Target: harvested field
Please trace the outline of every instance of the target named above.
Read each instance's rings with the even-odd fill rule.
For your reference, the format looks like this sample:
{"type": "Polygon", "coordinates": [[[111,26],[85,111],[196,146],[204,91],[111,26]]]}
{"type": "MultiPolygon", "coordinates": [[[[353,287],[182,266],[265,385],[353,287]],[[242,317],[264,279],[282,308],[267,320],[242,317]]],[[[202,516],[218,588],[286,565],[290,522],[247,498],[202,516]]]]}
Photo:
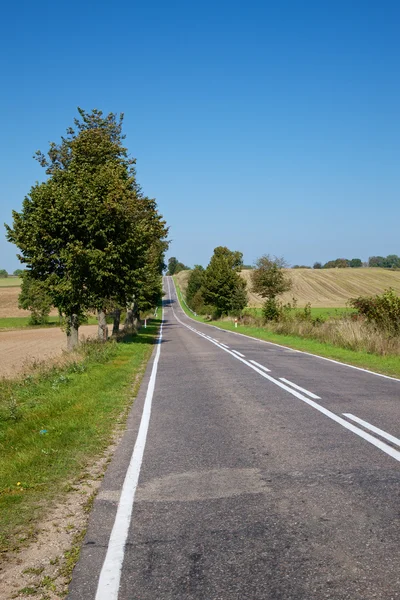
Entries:
{"type": "MultiPolygon", "coordinates": [[[[394,271],[378,268],[364,268],[356,269],[346,268],[344,269],[288,269],[287,271],[293,282],[292,290],[281,297],[284,302],[290,302],[294,296],[297,300],[299,307],[304,307],[309,301],[313,307],[344,307],[350,298],[365,295],[373,295],[378,294],[391,287],[400,294],[400,271],[394,271]]],[[[250,291],[250,285],[251,270],[245,270],[240,274],[248,283],[249,307],[260,307],[263,299],[250,291]]],[[[182,271],[176,277],[180,287],[185,292],[190,271],[182,271]]]]}
{"type": "MultiPolygon", "coordinates": [[[[0,377],[5,377],[9,378],[19,374],[32,367],[34,362],[51,360],[61,356],[66,349],[66,334],[58,328],[55,329],[43,329],[29,330],[7,331],[0,333],[0,377]]],[[[88,326],[82,326],[79,331],[81,339],[95,336],[97,332],[97,326],[90,325],[88,326]]]]}
{"type": "MultiPolygon", "coordinates": [[[[30,317],[30,311],[22,310],[18,308],[18,298],[20,291],[20,286],[15,286],[10,287],[0,287],[0,318],[17,317],[30,317]]],[[[58,314],[57,310],[53,309],[50,313],[52,316],[56,316],[58,314]]]]}

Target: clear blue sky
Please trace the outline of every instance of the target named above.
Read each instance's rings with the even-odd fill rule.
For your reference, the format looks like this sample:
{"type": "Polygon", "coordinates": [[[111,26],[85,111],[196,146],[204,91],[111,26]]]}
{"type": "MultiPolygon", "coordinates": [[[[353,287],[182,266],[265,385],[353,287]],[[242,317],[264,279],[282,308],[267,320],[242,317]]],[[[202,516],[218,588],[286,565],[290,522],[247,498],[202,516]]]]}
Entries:
{"type": "MultiPolygon", "coordinates": [[[[74,118],[77,106],[124,113],[128,148],[138,161],[138,179],[147,195],[155,197],[170,227],[171,253],[187,264],[207,263],[214,247],[221,244],[243,252],[247,264],[265,252],[284,256],[289,262],[310,264],[341,256],[366,258],[372,254],[400,253],[399,227],[400,141],[400,2],[359,0],[258,2],[206,1],[103,2],[99,1],[15,2],[3,5],[0,25],[1,65],[1,222],[11,222],[11,209],[20,209],[23,198],[35,181],[44,179],[44,172],[32,158],[35,149],[47,150],[49,141],[58,141],[74,118]]],[[[0,267],[12,270],[18,267],[15,250],[0,234],[0,267]]]]}

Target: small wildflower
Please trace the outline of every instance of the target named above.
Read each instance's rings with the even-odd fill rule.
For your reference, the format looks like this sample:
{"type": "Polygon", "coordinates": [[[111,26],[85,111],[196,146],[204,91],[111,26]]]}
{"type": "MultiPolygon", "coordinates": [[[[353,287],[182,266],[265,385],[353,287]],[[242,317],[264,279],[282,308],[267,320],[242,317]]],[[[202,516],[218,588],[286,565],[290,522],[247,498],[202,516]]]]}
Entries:
{"type": "Polygon", "coordinates": [[[17,486],[20,486],[21,484],[21,482],[17,482],[17,486]]]}

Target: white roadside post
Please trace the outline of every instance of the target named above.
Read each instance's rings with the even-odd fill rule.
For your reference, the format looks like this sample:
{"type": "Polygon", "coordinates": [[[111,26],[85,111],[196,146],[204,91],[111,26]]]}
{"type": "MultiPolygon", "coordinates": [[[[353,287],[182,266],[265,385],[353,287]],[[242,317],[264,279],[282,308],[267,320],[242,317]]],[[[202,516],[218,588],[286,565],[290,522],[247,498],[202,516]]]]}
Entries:
{"type": "Polygon", "coordinates": [[[239,319],[235,318],[235,328],[237,328],[238,320],[239,319]]]}
{"type": "Polygon", "coordinates": [[[147,328],[147,318],[145,318],[145,322],[144,327],[147,328]]]}

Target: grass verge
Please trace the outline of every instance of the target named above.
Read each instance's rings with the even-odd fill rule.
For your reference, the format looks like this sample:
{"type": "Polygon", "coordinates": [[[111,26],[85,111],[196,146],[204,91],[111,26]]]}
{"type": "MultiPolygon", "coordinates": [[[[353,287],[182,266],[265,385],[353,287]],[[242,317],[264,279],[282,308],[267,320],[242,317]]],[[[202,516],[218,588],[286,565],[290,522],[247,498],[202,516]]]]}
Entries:
{"type": "Polygon", "coordinates": [[[35,524],[54,499],[61,497],[71,481],[81,475],[92,461],[106,450],[118,425],[122,423],[136,393],[147,362],[151,354],[160,323],[160,319],[154,319],[138,335],[125,338],[118,343],[110,342],[104,345],[96,343],[85,344],[74,362],[61,369],[54,368],[17,380],[4,380],[0,382],[0,511],[1,517],[0,552],[16,549],[35,536],[35,524]]]}
{"type": "Polygon", "coordinates": [[[293,335],[278,334],[265,327],[240,326],[236,329],[233,322],[227,321],[206,321],[200,316],[195,317],[186,307],[182,300],[182,294],[178,284],[174,279],[178,297],[182,308],[188,316],[198,321],[207,323],[229,331],[233,331],[274,343],[320,356],[333,359],[338,361],[387,375],[400,378],[400,355],[389,355],[383,356],[362,351],[357,351],[339,347],[332,344],[325,343],[315,340],[293,335]]]}

